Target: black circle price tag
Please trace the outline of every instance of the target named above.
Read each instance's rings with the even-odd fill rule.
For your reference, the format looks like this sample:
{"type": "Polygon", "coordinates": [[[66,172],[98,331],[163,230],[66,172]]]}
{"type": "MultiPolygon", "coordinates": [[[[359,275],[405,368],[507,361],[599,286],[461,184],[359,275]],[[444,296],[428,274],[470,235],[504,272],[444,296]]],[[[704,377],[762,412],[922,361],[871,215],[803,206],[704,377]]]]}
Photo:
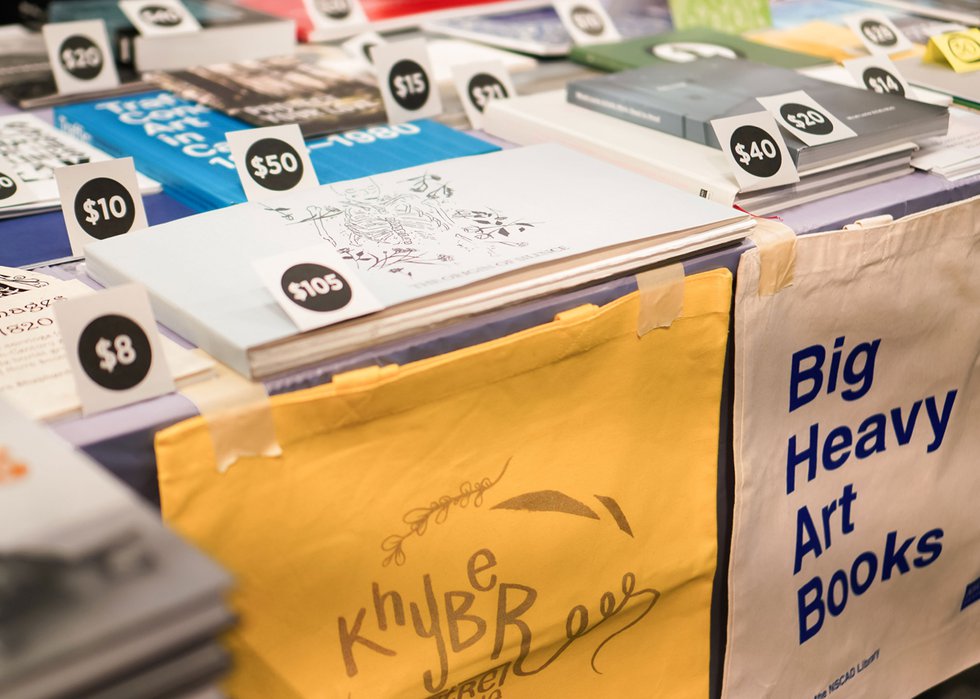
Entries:
{"type": "Polygon", "coordinates": [[[429,79],[425,70],[420,64],[410,59],[403,59],[395,63],[389,72],[388,82],[391,93],[397,104],[406,110],[414,111],[422,108],[428,100],[430,92],[429,79]]]}
{"type": "Polygon", "coordinates": [[[148,5],[139,10],[139,15],[142,20],[148,24],[167,29],[177,27],[181,25],[183,21],[183,17],[178,11],[171,7],[167,7],[159,5],[148,5]]]}
{"type": "Polygon", "coordinates": [[[787,123],[799,130],[812,135],[828,135],[834,130],[834,124],[828,117],[819,110],[807,105],[790,102],[780,107],[780,114],[787,123]]]}
{"type": "Polygon", "coordinates": [[[898,44],[898,38],[894,31],[886,25],[874,19],[868,19],[860,22],[860,30],[867,40],[878,46],[886,48],[894,46],[898,44]]]}
{"type": "Polygon", "coordinates": [[[338,21],[343,20],[349,17],[352,10],[349,0],[314,0],[314,7],[320,14],[332,20],[338,21]]]}
{"type": "Polygon", "coordinates": [[[467,88],[467,93],[473,105],[478,111],[483,112],[488,102],[493,99],[506,99],[509,95],[506,86],[495,76],[489,73],[482,72],[474,75],[469,81],[467,88]]]}
{"type": "Polygon", "coordinates": [[[276,191],[285,191],[293,188],[303,179],[304,167],[302,160],[296,150],[289,144],[277,138],[264,138],[257,141],[248,148],[245,159],[246,169],[252,179],[262,187],[276,191]]]}
{"type": "Polygon", "coordinates": [[[334,270],[323,265],[312,263],[301,263],[289,267],[282,275],[280,284],[283,292],[292,302],[304,309],[316,312],[331,312],[345,307],[351,302],[353,294],[349,283],[344,277],[334,270]]]}
{"type": "Polygon", "coordinates": [[[905,90],[900,81],[891,73],[879,67],[873,66],[863,71],[861,78],[865,86],[869,89],[881,94],[893,94],[904,97],[906,94],[905,90]]]}
{"type": "Polygon", "coordinates": [[[104,63],[103,51],[89,37],[77,34],[68,37],[61,43],[58,53],[61,64],[70,75],[79,80],[93,80],[101,73],[104,63]]]}
{"type": "Polygon", "coordinates": [[[135,220],[136,210],[133,199],[128,189],[115,179],[104,177],[96,177],[82,185],[75,196],[74,205],[74,212],[76,220],[85,233],[97,239],[101,240],[126,233],[131,230],[135,220]]]}
{"type": "Polygon", "coordinates": [[[17,184],[14,178],[0,171],[0,201],[8,199],[14,196],[18,190],[17,184]]]}
{"type": "Polygon", "coordinates": [[[980,42],[968,35],[963,33],[956,33],[949,38],[947,44],[949,50],[952,55],[959,60],[969,64],[977,63],[980,59],[980,42]]]}
{"type": "Polygon", "coordinates": [[[778,173],[782,165],[782,156],[774,138],[768,132],[761,128],[753,125],[747,125],[736,128],[732,135],[730,141],[730,148],[736,161],[743,170],[756,177],[761,178],[771,177],[778,173]]]}
{"type": "Polygon", "coordinates": [[[93,382],[104,388],[114,391],[128,390],[140,384],[150,372],[153,357],[149,338],[141,326],[126,316],[110,314],[95,318],[84,329],[79,336],[77,352],[82,369],[93,382]]]}
{"type": "Polygon", "coordinates": [[[604,32],[605,26],[602,17],[590,8],[579,5],[572,8],[570,14],[571,20],[578,29],[591,36],[599,36],[604,32]]]}

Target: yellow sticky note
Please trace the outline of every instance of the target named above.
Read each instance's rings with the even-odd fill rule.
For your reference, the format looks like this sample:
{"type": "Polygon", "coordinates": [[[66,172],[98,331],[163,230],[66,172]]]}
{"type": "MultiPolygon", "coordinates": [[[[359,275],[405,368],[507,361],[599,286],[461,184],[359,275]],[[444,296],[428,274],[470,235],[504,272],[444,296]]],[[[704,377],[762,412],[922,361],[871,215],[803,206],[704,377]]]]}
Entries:
{"type": "Polygon", "coordinates": [[[970,72],[980,69],[980,31],[976,27],[967,30],[951,32],[931,37],[927,46],[924,60],[928,62],[947,64],[956,72],[970,72]]]}

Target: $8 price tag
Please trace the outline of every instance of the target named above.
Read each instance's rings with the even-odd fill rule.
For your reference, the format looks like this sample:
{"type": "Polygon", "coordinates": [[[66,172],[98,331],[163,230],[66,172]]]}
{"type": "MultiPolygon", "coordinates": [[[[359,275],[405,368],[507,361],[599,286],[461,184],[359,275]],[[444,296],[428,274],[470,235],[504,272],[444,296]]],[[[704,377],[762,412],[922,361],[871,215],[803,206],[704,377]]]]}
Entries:
{"type": "Polygon", "coordinates": [[[248,200],[264,198],[271,194],[319,186],[301,132],[296,124],[230,132],[226,136],[248,200]]]}
{"type": "Polygon", "coordinates": [[[771,115],[765,111],[713,120],[712,125],[724,153],[732,166],[732,170],[742,192],[777,186],[799,181],[799,176],[777,125],[771,115]]]}
{"type": "Polygon", "coordinates": [[[416,39],[407,41],[390,42],[377,45],[371,52],[389,123],[398,123],[437,115],[443,111],[438,87],[432,80],[433,73],[424,39],[416,39]]]}

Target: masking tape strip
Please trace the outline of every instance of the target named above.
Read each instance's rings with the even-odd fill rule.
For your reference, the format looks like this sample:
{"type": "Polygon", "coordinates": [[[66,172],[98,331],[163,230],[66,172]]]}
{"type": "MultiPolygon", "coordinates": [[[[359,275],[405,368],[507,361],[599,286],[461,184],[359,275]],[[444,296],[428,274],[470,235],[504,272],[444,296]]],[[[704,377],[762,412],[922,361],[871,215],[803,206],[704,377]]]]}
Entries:
{"type": "Polygon", "coordinates": [[[268,396],[263,385],[249,381],[223,364],[215,362],[217,374],[214,378],[184,387],[180,393],[193,402],[208,426],[213,444],[218,471],[224,473],[240,458],[248,456],[280,456],[282,451],[277,439],[268,396]]]}
{"type": "Polygon", "coordinates": [[[792,284],[796,259],[796,233],[786,225],[776,220],[758,218],[752,235],[748,237],[760,251],[759,296],[773,295],[792,284]]]}
{"type": "Polygon", "coordinates": [[[870,228],[889,224],[893,222],[893,216],[889,214],[880,215],[857,220],[850,224],[844,225],[843,230],[850,230],[870,228]]]}
{"type": "Polygon", "coordinates": [[[669,327],[683,310],[684,288],[684,269],[681,263],[657,268],[636,274],[640,300],[640,307],[637,322],[637,334],[640,338],[655,328],[669,327]]]}

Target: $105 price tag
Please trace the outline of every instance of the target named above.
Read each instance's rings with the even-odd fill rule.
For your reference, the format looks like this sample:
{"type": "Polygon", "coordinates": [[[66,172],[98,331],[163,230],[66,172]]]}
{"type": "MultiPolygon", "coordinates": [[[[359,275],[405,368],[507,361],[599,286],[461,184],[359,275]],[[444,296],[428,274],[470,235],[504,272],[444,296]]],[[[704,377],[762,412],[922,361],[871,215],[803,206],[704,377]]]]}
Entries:
{"type": "Polygon", "coordinates": [[[138,177],[131,157],[112,160],[87,163],[54,170],[73,255],[81,257],[86,244],[148,227],[147,218],[140,193],[138,177]]]}
{"type": "Polygon", "coordinates": [[[351,268],[330,245],[325,243],[313,247],[283,253],[254,262],[254,266],[262,281],[281,307],[300,330],[310,330],[384,309],[359,278],[355,269],[351,268]]]}
{"type": "Polygon", "coordinates": [[[104,411],[168,393],[175,389],[170,370],[165,361],[155,321],[145,289],[134,283],[64,301],[54,306],[54,314],[85,415],[104,411]]]}
{"type": "Polygon", "coordinates": [[[279,194],[300,189],[313,188],[319,186],[299,125],[290,124],[278,126],[257,128],[226,133],[226,137],[246,195],[249,200],[268,198],[270,194],[279,194]]]}
{"type": "Polygon", "coordinates": [[[378,45],[372,50],[372,56],[389,123],[397,123],[439,115],[442,111],[439,88],[435,81],[424,38],[405,41],[391,42],[378,45]]]}
{"type": "Polygon", "coordinates": [[[750,191],[799,182],[797,170],[775,121],[769,113],[765,111],[712,120],[712,126],[741,191],[750,191]]]}
{"type": "Polygon", "coordinates": [[[483,114],[490,100],[510,98],[516,94],[511,78],[505,66],[499,61],[483,61],[452,66],[453,81],[465,111],[473,128],[477,129],[482,128],[483,114]]]}

